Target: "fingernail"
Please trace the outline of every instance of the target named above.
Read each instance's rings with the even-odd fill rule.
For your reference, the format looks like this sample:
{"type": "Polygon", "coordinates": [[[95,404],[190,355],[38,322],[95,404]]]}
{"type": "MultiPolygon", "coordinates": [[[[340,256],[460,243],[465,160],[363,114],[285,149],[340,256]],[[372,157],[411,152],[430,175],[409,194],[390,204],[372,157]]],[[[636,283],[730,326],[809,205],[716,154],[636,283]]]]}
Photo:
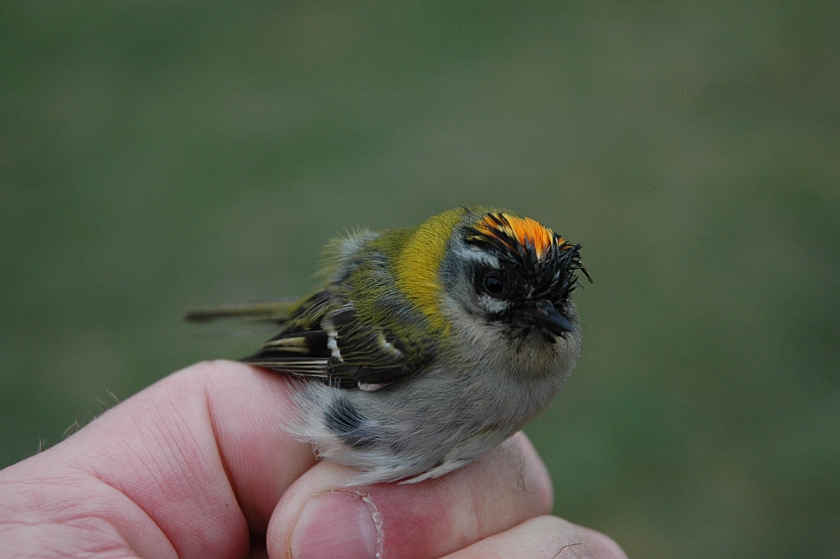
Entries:
{"type": "Polygon", "coordinates": [[[376,519],[376,511],[371,502],[360,495],[338,491],[325,493],[310,500],[305,506],[295,526],[290,543],[293,559],[376,559],[379,540],[379,528],[376,519]]]}

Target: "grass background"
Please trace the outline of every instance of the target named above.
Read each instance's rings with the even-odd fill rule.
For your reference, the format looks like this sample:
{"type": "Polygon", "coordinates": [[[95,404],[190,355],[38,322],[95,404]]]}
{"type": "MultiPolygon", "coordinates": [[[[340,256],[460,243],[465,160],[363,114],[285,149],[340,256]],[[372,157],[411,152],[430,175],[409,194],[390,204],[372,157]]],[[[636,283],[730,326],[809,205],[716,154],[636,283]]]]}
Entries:
{"type": "Polygon", "coordinates": [[[181,322],[182,311],[193,306],[304,294],[313,287],[314,256],[325,241],[349,228],[409,226],[450,207],[479,203],[507,207],[542,221],[582,247],[594,283],[576,295],[584,326],[584,354],[569,385],[529,431],[553,473],[557,492],[555,513],[611,534],[632,557],[837,557],[840,553],[840,18],[840,6],[829,1],[562,2],[315,2],[3,2],[0,18],[0,466],[8,465],[61,440],[65,429],[200,358],[239,357],[255,349],[267,335],[219,336],[181,322]]]}

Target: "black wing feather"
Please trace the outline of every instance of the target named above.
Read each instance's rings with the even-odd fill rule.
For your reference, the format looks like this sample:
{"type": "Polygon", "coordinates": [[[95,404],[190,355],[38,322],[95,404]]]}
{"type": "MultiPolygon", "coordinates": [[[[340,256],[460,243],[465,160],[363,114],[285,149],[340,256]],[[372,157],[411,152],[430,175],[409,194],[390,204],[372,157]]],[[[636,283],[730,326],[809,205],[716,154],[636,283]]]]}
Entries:
{"type": "Polygon", "coordinates": [[[360,321],[353,307],[343,299],[323,290],[307,300],[294,312],[281,333],[270,340],[255,354],[241,361],[286,374],[319,379],[332,385],[347,388],[355,387],[361,384],[388,384],[415,372],[419,368],[406,358],[405,345],[394,333],[360,321]],[[334,333],[336,352],[330,347],[330,332],[334,333]]]}

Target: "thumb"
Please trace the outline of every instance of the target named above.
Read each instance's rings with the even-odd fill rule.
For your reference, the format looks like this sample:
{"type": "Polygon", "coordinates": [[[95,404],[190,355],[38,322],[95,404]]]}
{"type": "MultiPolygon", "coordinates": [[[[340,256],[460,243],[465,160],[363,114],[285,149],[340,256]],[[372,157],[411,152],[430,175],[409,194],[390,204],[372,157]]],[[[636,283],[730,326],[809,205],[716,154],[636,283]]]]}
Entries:
{"type": "Polygon", "coordinates": [[[299,559],[339,557],[348,559],[365,558],[419,559],[440,557],[548,512],[551,508],[552,490],[547,471],[525,435],[519,433],[474,463],[440,478],[413,484],[388,483],[356,487],[346,487],[355,470],[326,462],[319,463],[300,478],[288,489],[271,518],[267,534],[269,556],[299,559]]]}

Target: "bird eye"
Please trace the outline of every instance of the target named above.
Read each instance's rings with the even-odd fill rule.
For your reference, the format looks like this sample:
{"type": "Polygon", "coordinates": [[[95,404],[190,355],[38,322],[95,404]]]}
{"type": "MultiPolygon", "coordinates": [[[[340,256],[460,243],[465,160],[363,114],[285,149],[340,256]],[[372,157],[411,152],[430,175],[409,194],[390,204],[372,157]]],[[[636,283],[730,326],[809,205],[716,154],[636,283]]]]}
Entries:
{"type": "Polygon", "coordinates": [[[492,275],[488,275],[483,278],[482,282],[482,286],[487,293],[492,296],[497,296],[501,294],[504,290],[504,281],[497,276],[492,275]]]}

